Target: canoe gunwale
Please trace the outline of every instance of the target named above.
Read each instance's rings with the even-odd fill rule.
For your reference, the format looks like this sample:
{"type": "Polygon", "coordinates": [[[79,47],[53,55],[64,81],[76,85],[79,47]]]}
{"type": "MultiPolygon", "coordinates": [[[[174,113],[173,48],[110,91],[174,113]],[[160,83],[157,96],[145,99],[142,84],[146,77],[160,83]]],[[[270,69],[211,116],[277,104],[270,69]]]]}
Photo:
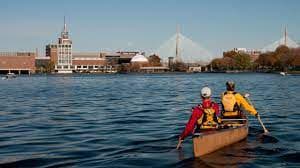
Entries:
{"type": "Polygon", "coordinates": [[[236,129],[240,129],[245,127],[248,128],[248,121],[246,124],[242,126],[232,127],[226,128],[222,128],[214,130],[206,131],[202,132],[198,132],[193,134],[193,138],[196,137],[197,137],[213,134],[218,134],[222,132],[232,131],[236,129]]]}

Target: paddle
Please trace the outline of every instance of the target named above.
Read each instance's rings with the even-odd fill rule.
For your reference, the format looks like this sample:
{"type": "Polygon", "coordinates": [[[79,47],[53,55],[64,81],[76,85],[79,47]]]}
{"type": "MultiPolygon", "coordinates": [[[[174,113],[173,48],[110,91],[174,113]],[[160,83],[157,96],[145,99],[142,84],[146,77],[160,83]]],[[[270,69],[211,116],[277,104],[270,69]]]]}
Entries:
{"type": "MultiPolygon", "coordinates": [[[[257,118],[263,129],[265,134],[268,134],[269,132],[264,125],[261,119],[259,114],[258,113],[257,118]]],[[[249,97],[250,96],[247,92],[244,96],[248,101],[250,104],[250,105],[254,107],[249,97]]]]}

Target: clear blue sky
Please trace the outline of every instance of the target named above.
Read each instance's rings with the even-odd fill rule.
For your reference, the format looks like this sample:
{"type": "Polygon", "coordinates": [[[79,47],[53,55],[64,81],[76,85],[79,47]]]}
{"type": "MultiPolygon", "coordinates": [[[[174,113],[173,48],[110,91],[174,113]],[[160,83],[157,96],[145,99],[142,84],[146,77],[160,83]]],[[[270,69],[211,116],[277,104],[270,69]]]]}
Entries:
{"type": "Polygon", "coordinates": [[[59,34],[63,26],[63,18],[65,15],[73,43],[73,51],[101,51],[105,50],[114,51],[124,49],[137,49],[145,51],[149,53],[156,49],[176,32],[176,25],[180,24],[182,33],[215,54],[219,55],[222,51],[236,47],[257,48],[261,48],[282,37],[283,27],[287,24],[290,37],[296,41],[300,41],[300,1],[296,0],[253,0],[249,1],[239,0],[83,0],[79,1],[71,0],[0,0],[0,51],[17,51],[15,50],[34,51],[36,47],[42,52],[46,44],[56,41],[59,34]]]}

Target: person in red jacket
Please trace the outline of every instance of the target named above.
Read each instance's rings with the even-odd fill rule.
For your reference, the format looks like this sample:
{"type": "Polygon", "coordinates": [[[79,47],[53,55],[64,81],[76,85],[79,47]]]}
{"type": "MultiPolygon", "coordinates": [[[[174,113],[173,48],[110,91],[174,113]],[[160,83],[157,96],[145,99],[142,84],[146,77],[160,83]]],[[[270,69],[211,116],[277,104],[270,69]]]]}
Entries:
{"type": "Polygon", "coordinates": [[[214,129],[218,128],[218,125],[220,121],[220,116],[219,105],[211,100],[211,90],[209,87],[205,87],[201,89],[201,92],[202,104],[199,105],[193,108],[192,113],[188,122],[186,125],[184,130],[179,137],[179,140],[177,145],[177,149],[181,148],[181,144],[185,138],[193,132],[197,125],[197,129],[204,130],[210,129],[214,129]]]}

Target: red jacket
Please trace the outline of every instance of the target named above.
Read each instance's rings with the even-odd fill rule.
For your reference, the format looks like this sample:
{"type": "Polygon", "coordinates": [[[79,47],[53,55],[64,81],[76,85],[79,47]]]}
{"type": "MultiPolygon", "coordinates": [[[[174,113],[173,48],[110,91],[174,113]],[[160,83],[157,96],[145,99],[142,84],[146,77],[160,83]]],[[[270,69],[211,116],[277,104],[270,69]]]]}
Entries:
{"type": "Polygon", "coordinates": [[[180,137],[182,140],[188,136],[188,135],[192,133],[197,123],[197,121],[203,114],[203,108],[206,108],[212,106],[212,107],[215,111],[216,115],[219,116],[220,114],[219,108],[218,104],[213,102],[209,99],[206,99],[202,101],[202,108],[199,106],[194,107],[192,113],[192,114],[187,124],[186,125],[185,130],[181,133],[180,137]]]}

